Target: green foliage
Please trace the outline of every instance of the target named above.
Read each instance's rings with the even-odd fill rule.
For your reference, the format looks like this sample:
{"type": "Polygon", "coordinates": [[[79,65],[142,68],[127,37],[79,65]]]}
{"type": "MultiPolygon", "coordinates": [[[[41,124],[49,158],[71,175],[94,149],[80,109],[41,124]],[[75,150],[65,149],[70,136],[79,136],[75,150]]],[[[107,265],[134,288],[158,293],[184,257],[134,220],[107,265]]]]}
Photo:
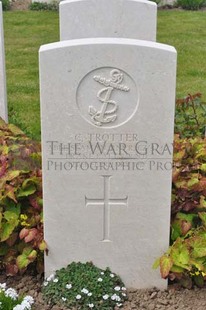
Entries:
{"type": "Polygon", "coordinates": [[[1,0],[2,4],[3,11],[7,11],[10,10],[10,0],[1,0]]]}
{"type": "MultiPolygon", "coordinates": [[[[40,140],[39,88],[38,61],[38,52],[40,45],[49,43],[59,41],[59,15],[55,12],[50,11],[46,12],[22,11],[9,11],[4,13],[4,23],[7,75],[7,84],[10,122],[18,126],[30,137],[36,140],[40,140]]],[[[158,30],[157,34],[159,42],[171,45],[177,49],[178,55],[177,90],[177,97],[181,98],[189,92],[194,93],[199,91],[204,94],[204,101],[206,97],[205,92],[206,69],[205,52],[206,24],[205,11],[195,12],[180,10],[158,10],[158,30]]]]}
{"type": "Polygon", "coordinates": [[[43,272],[43,251],[47,248],[43,238],[42,207],[42,190],[41,165],[41,151],[39,143],[36,143],[25,136],[18,128],[13,125],[8,125],[0,119],[0,269],[6,269],[7,275],[13,275],[20,271],[25,271],[28,265],[34,262],[39,272],[43,272]]]}
{"type": "Polygon", "coordinates": [[[204,0],[177,0],[177,5],[183,8],[183,9],[190,10],[198,10],[202,8],[202,7],[206,5],[206,1],[204,0]]]}
{"type": "Polygon", "coordinates": [[[19,310],[19,309],[23,310],[27,310],[31,309],[32,305],[34,302],[33,298],[30,296],[25,296],[24,299],[21,295],[20,297],[15,290],[11,288],[6,288],[6,284],[5,283],[1,284],[0,282],[0,310],[19,310]]]}
{"type": "Polygon", "coordinates": [[[154,2],[158,5],[161,1],[162,0],[149,0],[153,2],[154,2]]]}
{"type": "Polygon", "coordinates": [[[180,134],[181,137],[192,137],[197,136],[204,137],[205,133],[206,125],[206,103],[201,101],[201,95],[202,94],[198,93],[194,95],[189,95],[183,99],[178,99],[176,102],[175,126],[175,132],[179,134],[180,134]]]}
{"type": "Polygon", "coordinates": [[[58,1],[54,1],[50,3],[44,2],[34,2],[30,4],[29,9],[33,11],[58,11],[59,9],[59,3],[58,1]]]}
{"type": "Polygon", "coordinates": [[[7,78],[7,86],[9,117],[9,122],[14,124],[20,128],[31,138],[40,141],[40,114],[39,91],[38,52],[40,45],[49,43],[59,41],[58,16],[57,12],[47,11],[49,12],[35,12],[27,10],[29,11],[12,11],[4,12],[4,23],[5,43],[7,78]]]}
{"type": "Polygon", "coordinates": [[[181,139],[175,135],[174,148],[174,158],[172,199],[171,234],[171,245],[167,252],[159,259],[155,262],[154,267],[160,266],[161,277],[179,281],[183,287],[191,288],[194,283],[199,286],[203,285],[206,278],[206,139],[199,138],[181,139]]]}
{"type": "Polygon", "coordinates": [[[81,263],[75,263],[73,262],[65,268],[58,270],[55,275],[51,275],[44,283],[43,290],[43,294],[46,301],[51,304],[63,305],[69,308],[74,306],[80,309],[84,310],[92,308],[100,310],[110,310],[120,308],[127,298],[126,289],[120,278],[115,274],[111,273],[110,269],[103,270],[96,267],[90,262],[85,264],[81,263]]]}

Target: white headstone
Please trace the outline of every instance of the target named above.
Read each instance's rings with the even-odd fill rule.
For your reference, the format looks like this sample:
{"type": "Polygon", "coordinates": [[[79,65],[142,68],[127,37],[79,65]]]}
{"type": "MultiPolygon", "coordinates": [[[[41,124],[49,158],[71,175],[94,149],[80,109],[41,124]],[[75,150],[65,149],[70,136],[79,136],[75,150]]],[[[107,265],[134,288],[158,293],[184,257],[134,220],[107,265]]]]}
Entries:
{"type": "Polygon", "coordinates": [[[49,255],[45,257],[46,275],[74,261],[90,261],[102,268],[109,266],[113,272],[119,274],[128,287],[143,288],[155,287],[166,288],[166,281],[160,278],[159,271],[152,270],[152,263],[168,248],[169,238],[171,190],[171,173],[176,65],[176,50],[172,47],[151,42],[126,39],[97,38],[66,41],[42,46],[40,52],[41,107],[42,127],[45,238],[49,248],[49,255]]]}
{"type": "Polygon", "coordinates": [[[60,40],[65,40],[81,38],[110,37],[130,38],[144,40],[156,41],[156,23],[157,7],[155,2],[144,0],[69,0],[60,2],[60,40]]]}
{"type": "Polygon", "coordinates": [[[4,43],[3,24],[2,3],[0,1],[0,117],[4,119],[7,123],[8,120],[7,103],[6,82],[5,61],[4,47],[4,43]]]}

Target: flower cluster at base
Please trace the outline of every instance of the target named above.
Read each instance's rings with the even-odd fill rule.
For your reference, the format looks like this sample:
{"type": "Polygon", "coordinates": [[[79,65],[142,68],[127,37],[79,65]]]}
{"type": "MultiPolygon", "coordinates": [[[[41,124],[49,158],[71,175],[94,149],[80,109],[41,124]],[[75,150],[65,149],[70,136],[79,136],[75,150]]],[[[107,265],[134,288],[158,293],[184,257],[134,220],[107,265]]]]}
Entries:
{"type": "Polygon", "coordinates": [[[123,283],[119,277],[110,271],[110,269],[103,270],[98,268],[90,262],[85,264],[79,263],[73,263],[51,275],[43,282],[43,295],[46,301],[50,303],[50,304],[63,305],[67,307],[76,307],[82,310],[87,310],[91,309],[96,310],[111,310],[121,308],[127,299],[126,289],[123,283]]]}
{"type": "Polygon", "coordinates": [[[11,288],[6,288],[6,283],[0,283],[0,310],[31,310],[32,308],[32,304],[34,303],[34,299],[30,296],[26,296],[23,298],[18,295],[15,289],[11,288]]]}

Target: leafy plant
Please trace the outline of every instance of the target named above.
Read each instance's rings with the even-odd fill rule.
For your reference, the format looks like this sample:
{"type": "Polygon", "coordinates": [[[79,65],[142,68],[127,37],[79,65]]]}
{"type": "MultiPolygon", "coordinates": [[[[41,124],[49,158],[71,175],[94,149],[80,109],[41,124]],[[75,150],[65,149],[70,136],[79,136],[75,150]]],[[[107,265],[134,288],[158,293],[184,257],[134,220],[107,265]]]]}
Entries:
{"type": "Polygon", "coordinates": [[[177,5],[183,8],[183,9],[190,10],[198,10],[204,6],[205,6],[206,2],[205,0],[177,0],[177,5]]]}
{"type": "Polygon", "coordinates": [[[120,308],[127,298],[126,289],[119,276],[111,272],[109,268],[105,270],[99,269],[90,262],[84,264],[82,263],[75,263],[73,262],[65,268],[56,271],[55,275],[49,276],[44,283],[43,288],[43,294],[46,301],[51,304],[63,305],[67,307],[71,307],[75,306],[79,309],[85,310],[86,309],[111,310],[116,307],[120,308]]]}
{"type": "Polygon", "coordinates": [[[153,2],[154,2],[158,5],[161,1],[162,0],[149,0],[153,2]]]}
{"type": "Polygon", "coordinates": [[[205,133],[206,123],[206,103],[201,101],[201,95],[202,94],[198,93],[197,94],[191,95],[190,94],[186,97],[182,99],[178,99],[176,102],[175,126],[175,132],[181,135],[181,137],[192,137],[197,136],[204,137],[205,133]]]}
{"type": "Polygon", "coordinates": [[[32,297],[30,296],[25,296],[23,299],[23,297],[18,295],[16,291],[12,288],[6,288],[6,284],[5,283],[1,284],[0,282],[0,310],[30,310],[34,301],[32,297]]]}
{"type": "Polygon", "coordinates": [[[29,9],[33,11],[58,11],[59,9],[59,3],[58,1],[54,1],[50,3],[44,2],[34,2],[30,4],[29,9]]]}
{"type": "Polygon", "coordinates": [[[41,151],[39,143],[32,141],[23,134],[23,132],[13,125],[8,125],[0,118],[0,269],[6,269],[7,275],[14,275],[19,272],[24,272],[29,264],[34,262],[39,272],[43,272],[43,252],[46,248],[46,244],[43,238],[42,207],[42,188],[41,165],[41,151]]]}
{"type": "Polygon", "coordinates": [[[181,139],[175,135],[174,148],[174,158],[172,199],[171,234],[171,245],[167,252],[159,259],[155,262],[154,267],[160,266],[161,277],[179,281],[181,285],[190,289],[194,282],[201,287],[204,283],[206,272],[206,139],[197,138],[181,139]]]}
{"type": "Polygon", "coordinates": [[[2,0],[1,3],[2,1],[2,5],[3,11],[11,10],[10,9],[10,0],[2,0]]]}

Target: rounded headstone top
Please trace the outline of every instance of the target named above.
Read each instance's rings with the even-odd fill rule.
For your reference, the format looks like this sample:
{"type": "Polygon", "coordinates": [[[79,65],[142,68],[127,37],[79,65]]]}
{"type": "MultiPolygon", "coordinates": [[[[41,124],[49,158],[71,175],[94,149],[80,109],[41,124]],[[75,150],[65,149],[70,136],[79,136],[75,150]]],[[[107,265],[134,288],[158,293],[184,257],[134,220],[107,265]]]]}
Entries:
{"type": "Polygon", "coordinates": [[[65,40],[86,38],[107,37],[126,38],[143,40],[156,41],[156,30],[157,6],[155,2],[144,0],[68,0],[60,2],[60,40],[65,40]]]}

